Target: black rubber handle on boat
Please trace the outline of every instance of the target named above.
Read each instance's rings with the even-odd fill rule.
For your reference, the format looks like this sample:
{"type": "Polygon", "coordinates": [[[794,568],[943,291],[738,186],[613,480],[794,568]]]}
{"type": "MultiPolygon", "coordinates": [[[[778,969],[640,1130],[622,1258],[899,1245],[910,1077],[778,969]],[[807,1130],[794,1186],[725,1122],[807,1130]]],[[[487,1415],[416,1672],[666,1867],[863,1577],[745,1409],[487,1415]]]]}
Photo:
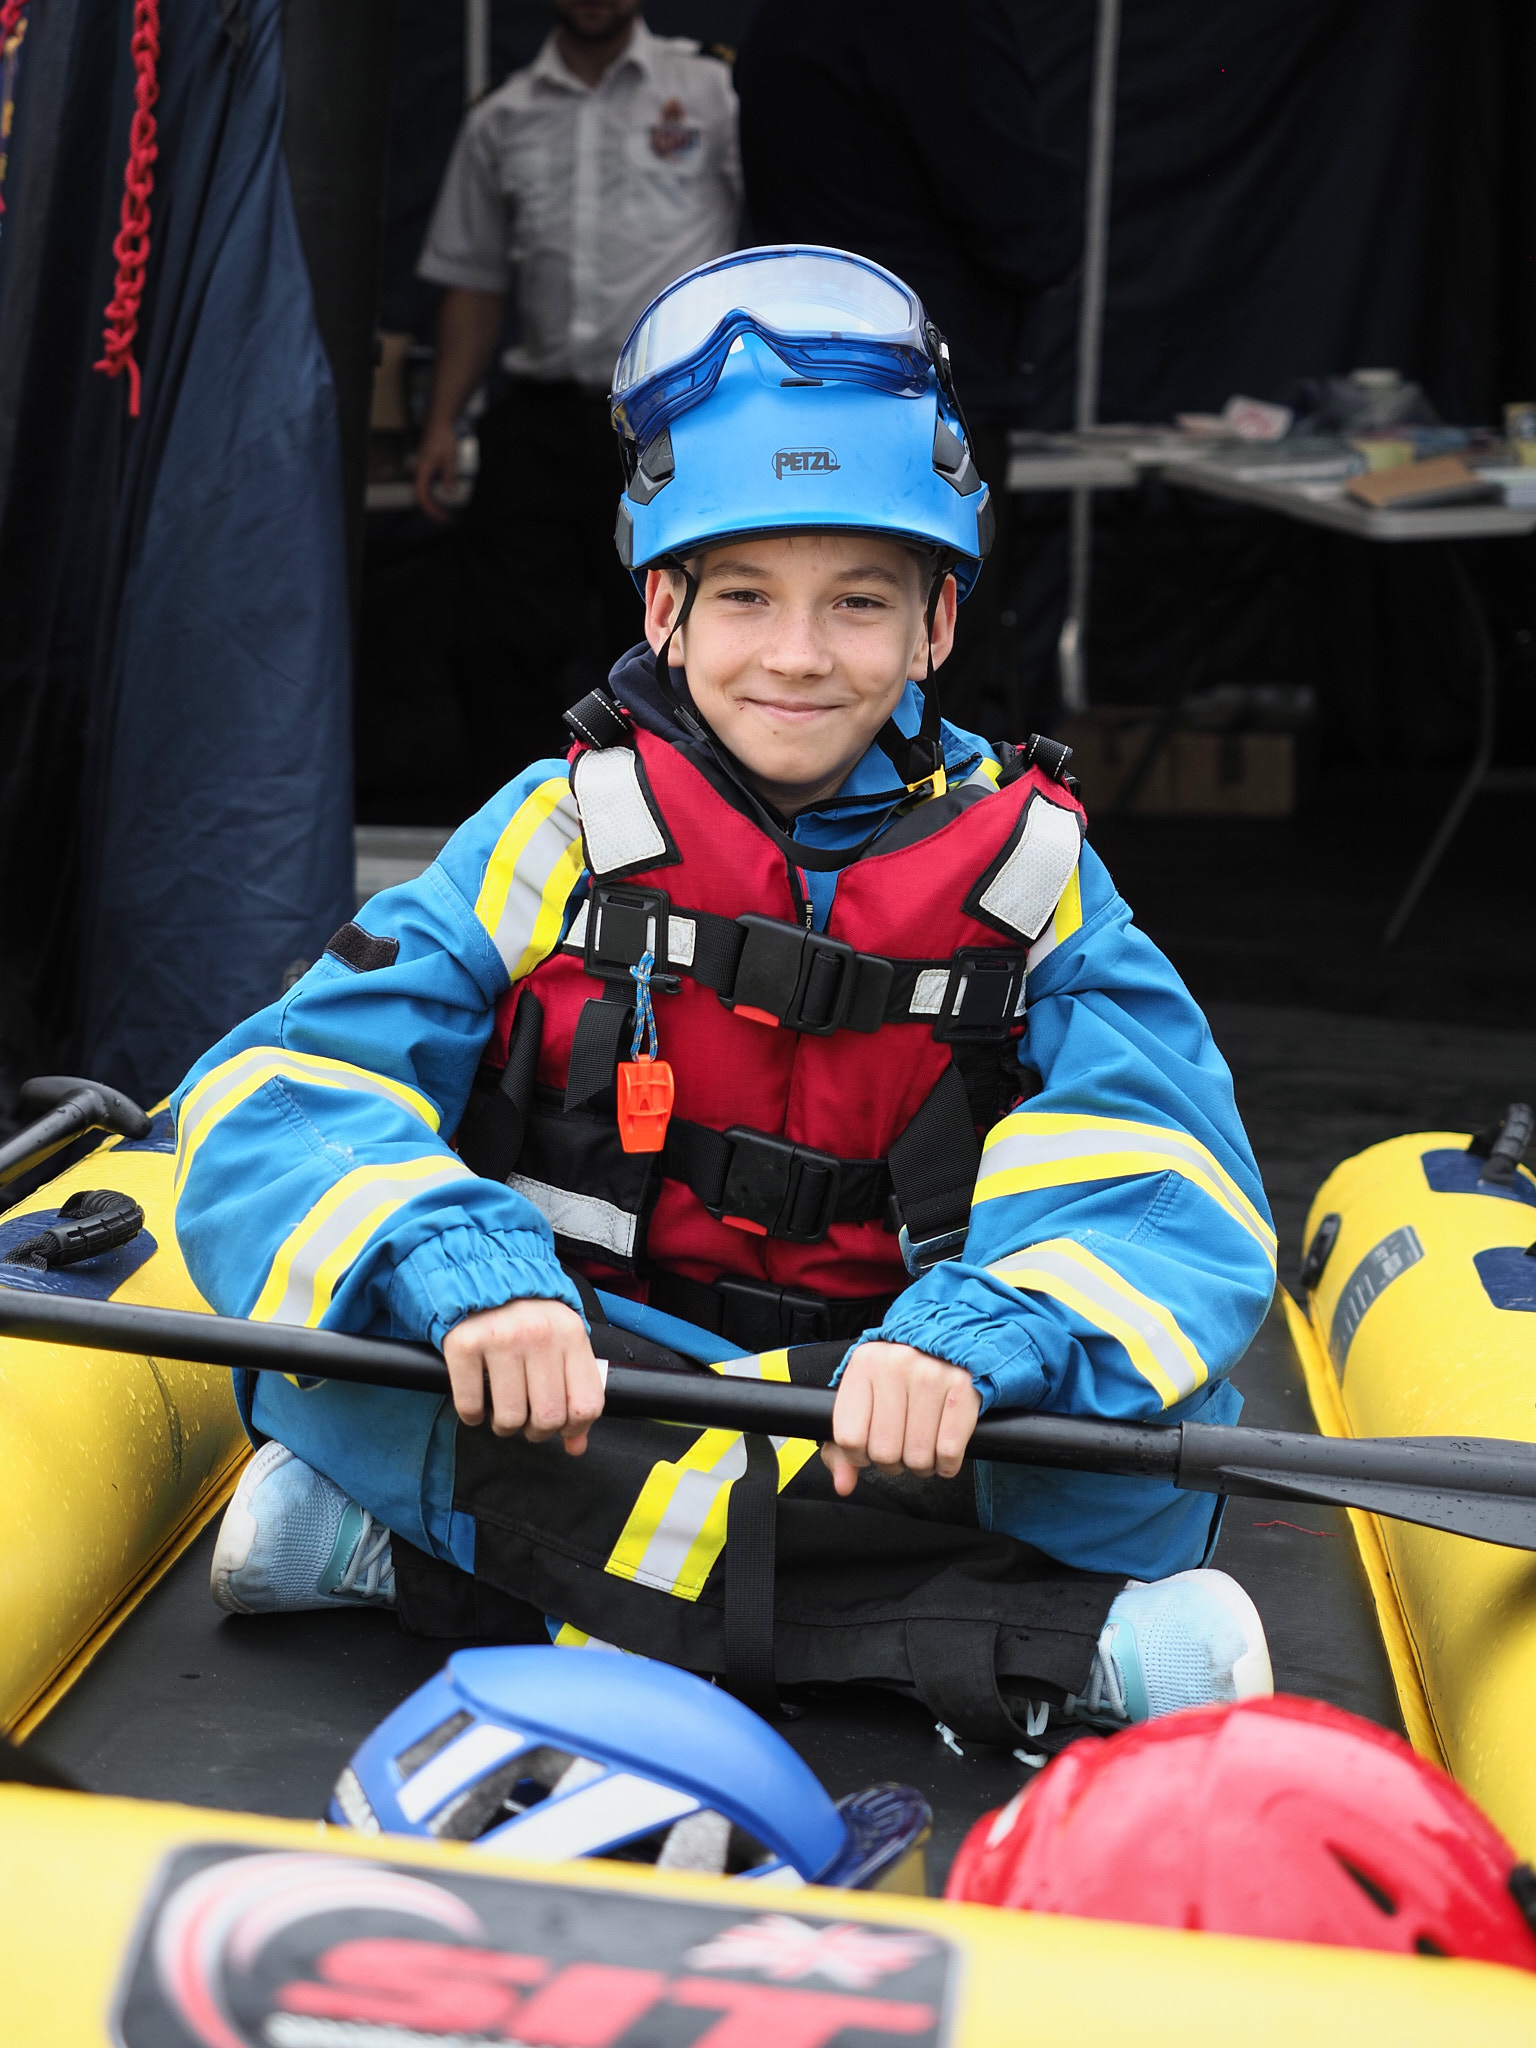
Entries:
{"type": "MultiPolygon", "coordinates": [[[[1536,1444],[1473,1438],[1340,1439],[1231,1426],[1138,1424],[1025,1413],[995,1413],[981,1418],[971,1441],[971,1455],[999,1462],[1161,1479],[1189,1490],[1354,1508],[1505,1546],[1536,1550],[1536,1444]]],[[[0,1285],[0,1336],[445,1394],[449,1382],[441,1355],[427,1346],[231,1318],[41,1293],[0,1285]]],[[[830,1435],[834,1395],[827,1390],[722,1375],[613,1366],[607,1371],[607,1414],[826,1441],[830,1435]]]]}
{"type": "Polygon", "coordinates": [[[12,1180],[88,1129],[99,1128],[133,1140],[146,1136],[152,1121],[133,1100],[104,1084],[70,1076],[50,1076],[31,1079],[20,1088],[19,1103],[23,1112],[45,1111],[0,1148],[0,1186],[12,1180]]]}

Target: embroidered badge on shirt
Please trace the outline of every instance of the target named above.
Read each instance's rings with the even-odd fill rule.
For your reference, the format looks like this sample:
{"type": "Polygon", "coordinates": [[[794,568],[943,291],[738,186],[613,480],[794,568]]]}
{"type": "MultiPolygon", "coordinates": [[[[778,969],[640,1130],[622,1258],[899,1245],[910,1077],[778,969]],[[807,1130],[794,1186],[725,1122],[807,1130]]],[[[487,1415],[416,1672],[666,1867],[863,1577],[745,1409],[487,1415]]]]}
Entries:
{"type": "Polygon", "coordinates": [[[650,144],[655,155],[664,161],[674,161],[690,155],[698,146],[701,135],[700,127],[687,124],[685,107],[681,99],[671,98],[662,106],[658,122],[650,129],[650,144]]]}

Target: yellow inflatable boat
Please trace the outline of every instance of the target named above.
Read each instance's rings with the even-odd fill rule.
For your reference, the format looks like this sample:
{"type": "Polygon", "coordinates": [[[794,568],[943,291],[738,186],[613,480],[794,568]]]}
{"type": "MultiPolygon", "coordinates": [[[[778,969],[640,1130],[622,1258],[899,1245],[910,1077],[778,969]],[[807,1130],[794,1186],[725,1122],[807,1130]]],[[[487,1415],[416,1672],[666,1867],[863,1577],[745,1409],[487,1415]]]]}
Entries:
{"type": "MultiPolygon", "coordinates": [[[[206,1530],[247,1454],[225,1370],[153,1357],[0,1341],[0,1726],[46,1753],[54,1742],[88,1782],[154,1792],[159,1784],[133,1748],[155,1749],[207,1803],[194,1807],[0,1785],[0,2035],[6,2042],[133,2048],[398,2048],[516,2034],[446,2022],[425,1916],[473,1937],[487,1984],[525,1983],[530,1954],[601,1989],[627,1969],[685,1975],[707,1929],[761,1915],[761,1896],[730,1883],[592,1865],[523,1870],[457,1847],[316,1832],[336,1763],[314,1731],[363,1730],[442,1662],[443,1646],[402,1637],[380,1613],[222,1621],[206,1597],[206,1530]],[[369,2021],[366,1987],[296,2001],[292,1983],[329,1982],[334,1907],[393,1987],[389,2025],[369,2021]],[[405,1961],[422,1976],[420,2026],[399,2021],[405,1961]],[[221,1811],[206,1786],[241,1783],[262,1815],[221,1811]],[[290,1784],[278,1764],[310,1740],[314,1754],[290,1784]]],[[[889,1931],[925,1957],[923,2001],[826,2022],[812,2048],[853,2048],[883,2031],[938,2048],[1001,2048],[1026,2026],[1083,2041],[1201,2044],[1536,2039],[1536,1983],[1516,1972],[1457,1961],[1346,1951],[810,1890],[776,1898],[806,1935],[889,1931]]],[[[1514,1299],[1536,1223],[1536,1179],[1522,1170],[1489,1194],[1466,1136],[1433,1134],[1385,1144],[1337,1169],[1314,1205],[1308,1314],[1293,1310],[1293,1331],[1321,1428],[1329,1434],[1472,1434],[1536,1439],[1535,1329],[1514,1299]]],[[[1536,1555],[1354,1517],[1408,1731],[1421,1750],[1444,1759],[1527,1855],[1536,1847],[1536,1805],[1523,1737],[1536,1662],[1536,1555]]],[[[172,1130],[163,1110],[140,1136],[108,1136],[0,1216],[0,1285],[206,1313],[178,1253],[169,1209],[172,1130]],[[100,1229],[102,1248],[70,1265],[15,1264],[17,1250],[64,1229],[100,1229]],[[143,1212],[142,1228],[107,1244],[122,1202],[143,1212]]],[[[819,1751],[796,1744],[824,1774],[896,1775],[922,1785],[956,1841],[968,1820],[1018,1789],[1020,1768],[1001,1753],[950,1754],[910,1701],[828,1708],[819,1751]]],[[[720,2048],[773,2048],[810,2021],[742,1994],[720,2048]]],[[[1246,1538],[1332,1565],[1347,1545],[1310,1542],[1331,1511],[1309,1507],[1300,1533],[1281,1506],[1246,1538]]],[[[697,2014],[633,2040],[697,2048],[706,2030],[697,2014]]],[[[597,2021],[557,2035],[566,2048],[609,2048],[597,2021]]],[[[1375,1630],[1365,1594],[1353,1611],[1362,1641],[1375,1630]]],[[[1316,1597],[1298,1572],[1295,1603],[1316,1597]]]]}
{"type": "MultiPolygon", "coordinates": [[[[18,1740],[33,1729],[145,1595],[225,1503],[248,1451],[225,1370],[60,1346],[0,1345],[0,1730],[18,1740]]],[[[189,1309],[205,1308],[186,1272],[172,1225],[171,1174],[174,1139],[168,1112],[159,1112],[141,1138],[105,1137],[80,1161],[0,1215],[0,1275],[8,1287],[189,1309]],[[128,1243],[57,1271],[15,1263],[11,1255],[56,1222],[71,1201],[108,1188],[142,1209],[144,1222],[128,1243]]]]}
{"type": "MultiPolygon", "coordinates": [[[[1304,1311],[1286,1302],[1319,1427],[1333,1435],[1441,1436],[1536,1441],[1536,1255],[1536,1177],[1517,1160],[1530,1131],[1530,1112],[1517,1104],[1494,1133],[1414,1133],[1375,1146],[1337,1167],[1313,1201],[1307,1224],[1304,1311]]],[[[1536,1853],[1536,1760],[1531,1741],[1532,1702],[1536,1700],[1536,1555],[1356,1514],[1354,1520],[1410,1737],[1421,1752],[1446,1766],[1526,1857],[1536,1853]]]]}

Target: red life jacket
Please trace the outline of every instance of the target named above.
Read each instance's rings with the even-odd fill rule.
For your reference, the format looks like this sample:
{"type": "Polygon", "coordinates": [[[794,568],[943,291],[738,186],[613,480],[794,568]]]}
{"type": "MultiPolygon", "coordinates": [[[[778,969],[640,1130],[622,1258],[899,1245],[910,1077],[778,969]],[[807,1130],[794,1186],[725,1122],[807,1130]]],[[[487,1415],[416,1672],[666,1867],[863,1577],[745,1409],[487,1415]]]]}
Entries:
{"type": "Polygon", "coordinates": [[[914,1273],[963,1245],[983,1130],[1027,1089],[1016,1058],[1024,1028],[1025,950],[1046,926],[1079,856],[1083,812],[1059,774],[1067,751],[1040,739],[1007,754],[999,788],[981,776],[912,807],[841,871],[825,933],[811,931],[799,867],[847,861],[773,833],[703,748],[611,718],[616,744],[573,748],[570,759],[592,890],[561,946],[504,997],[460,1145],[470,1163],[524,1192],[550,1220],[562,1259],[587,1277],[717,1330],[752,1350],[859,1333],[914,1273]],[[661,1154],[623,1151],[613,1093],[616,1061],[629,1059],[636,984],[630,970],[649,948],[659,1053],[675,1074],[676,1101],[661,1154]],[[500,1114],[501,1152],[486,1139],[500,1114]]]}

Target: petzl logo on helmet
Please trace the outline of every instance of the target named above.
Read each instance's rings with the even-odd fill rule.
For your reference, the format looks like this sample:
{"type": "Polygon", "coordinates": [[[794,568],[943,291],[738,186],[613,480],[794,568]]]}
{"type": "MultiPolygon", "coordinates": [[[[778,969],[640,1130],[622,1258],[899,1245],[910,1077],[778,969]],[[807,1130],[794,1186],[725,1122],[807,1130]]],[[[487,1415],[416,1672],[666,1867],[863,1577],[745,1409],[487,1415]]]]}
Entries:
{"type": "Polygon", "coordinates": [[[837,471],[840,465],[834,451],[826,448],[780,448],[772,457],[775,476],[781,480],[785,474],[807,472],[827,473],[837,471]]]}

